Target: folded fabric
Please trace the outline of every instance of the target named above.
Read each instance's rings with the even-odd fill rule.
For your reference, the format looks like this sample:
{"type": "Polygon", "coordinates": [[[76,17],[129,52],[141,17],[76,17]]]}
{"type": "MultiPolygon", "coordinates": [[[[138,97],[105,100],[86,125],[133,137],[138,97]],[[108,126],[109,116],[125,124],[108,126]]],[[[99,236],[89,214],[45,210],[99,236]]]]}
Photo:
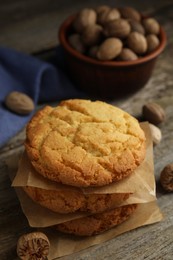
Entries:
{"type": "MultiPolygon", "coordinates": [[[[63,66],[57,67],[47,62],[41,60],[30,55],[23,53],[4,47],[0,47],[0,147],[2,147],[7,141],[21,130],[29,120],[32,115],[32,113],[26,116],[16,114],[10,111],[5,107],[4,102],[6,95],[12,91],[19,91],[24,93],[30,96],[34,101],[35,105],[40,102],[44,103],[54,101],[59,101],[63,99],[72,98],[79,98],[86,97],[86,95],[76,88],[72,84],[63,70],[62,71],[63,66]]],[[[57,61],[59,57],[59,64],[63,61],[63,57],[60,49],[58,49],[57,56],[57,61]]]]}

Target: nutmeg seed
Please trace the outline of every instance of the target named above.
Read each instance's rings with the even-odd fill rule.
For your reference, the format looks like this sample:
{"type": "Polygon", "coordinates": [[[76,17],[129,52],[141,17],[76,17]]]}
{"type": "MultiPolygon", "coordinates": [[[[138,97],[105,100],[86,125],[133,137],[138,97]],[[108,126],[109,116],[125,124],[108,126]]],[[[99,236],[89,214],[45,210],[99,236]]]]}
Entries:
{"type": "Polygon", "coordinates": [[[137,54],[144,54],[147,50],[147,42],[145,36],[137,32],[133,32],[131,33],[130,33],[127,40],[128,46],[131,49],[137,54]]]}
{"type": "Polygon", "coordinates": [[[162,186],[164,189],[165,190],[169,192],[172,192],[173,190],[173,164],[168,164],[168,166],[167,164],[161,172],[160,177],[160,182],[162,186]]]}
{"type": "Polygon", "coordinates": [[[122,7],[121,9],[120,7],[120,12],[122,16],[123,17],[127,19],[135,20],[139,22],[141,20],[141,16],[139,12],[135,9],[131,7],[122,7]]]}
{"type": "Polygon", "coordinates": [[[130,25],[128,21],[124,19],[119,19],[111,21],[106,24],[105,25],[104,30],[104,34],[108,37],[117,37],[121,39],[126,38],[129,34],[131,29],[130,25]]]}
{"type": "Polygon", "coordinates": [[[17,255],[18,255],[20,259],[25,260],[30,259],[47,259],[48,253],[49,253],[50,243],[47,236],[44,233],[40,232],[34,232],[26,234],[25,234],[20,237],[17,243],[17,255]]]}
{"type": "Polygon", "coordinates": [[[142,109],[143,115],[146,120],[155,125],[157,125],[161,123],[165,120],[165,112],[162,107],[159,104],[152,102],[145,104],[142,109]]]}
{"type": "Polygon", "coordinates": [[[139,21],[133,20],[129,20],[129,23],[131,27],[131,32],[134,32],[135,31],[144,35],[145,35],[145,30],[141,23],[137,22],[139,21]]]}
{"type": "Polygon", "coordinates": [[[102,35],[102,32],[103,30],[101,26],[97,24],[93,24],[95,25],[90,25],[85,28],[84,28],[83,32],[81,36],[82,41],[85,45],[90,46],[97,44],[98,44],[101,39],[102,35]]]}
{"type": "Polygon", "coordinates": [[[153,34],[148,34],[146,38],[148,47],[147,48],[147,53],[151,53],[153,51],[159,46],[160,42],[157,36],[153,34]]]}
{"type": "Polygon", "coordinates": [[[34,110],[35,106],[33,100],[27,95],[21,92],[16,91],[12,91],[6,96],[5,100],[5,104],[8,109],[18,114],[25,115],[30,113],[34,110]]]}
{"type": "Polygon", "coordinates": [[[101,5],[97,7],[96,6],[95,12],[96,10],[97,15],[101,13],[111,9],[108,5],[101,5]]]}
{"type": "Polygon", "coordinates": [[[138,56],[131,50],[127,48],[123,48],[121,52],[117,58],[117,60],[122,61],[130,61],[138,59],[138,56]]]}
{"type": "Polygon", "coordinates": [[[98,14],[97,18],[97,22],[102,25],[103,25],[110,21],[115,20],[120,18],[120,14],[118,10],[119,9],[113,8],[109,8],[111,9],[106,9],[103,11],[99,13],[98,14]]]}
{"type": "Polygon", "coordinates": [[[97,58],[100,60],[111,60],[113,59],[119,55],[122,49],[123,44],[122,43],[118,38],[109,38],[105,40],[99,47],[97,53],[97,58]]]}
{"type": "Polygon", "coordinates": [[[76,32],[81,33],[85,27],[89,25],[97,23],[96,22],[96,14],[95,10],[89,8],[85,8],[81,10],[77,15],[73,23],[73,26],[76,32]]]}
{"type": "Polygon", "coordinates": [[[147,18],[143,20],[143,25],[147,34],[157,34],[155,35],[159,34],[160,28],[160,26],[158,22],[153,18],[147,18]]]}

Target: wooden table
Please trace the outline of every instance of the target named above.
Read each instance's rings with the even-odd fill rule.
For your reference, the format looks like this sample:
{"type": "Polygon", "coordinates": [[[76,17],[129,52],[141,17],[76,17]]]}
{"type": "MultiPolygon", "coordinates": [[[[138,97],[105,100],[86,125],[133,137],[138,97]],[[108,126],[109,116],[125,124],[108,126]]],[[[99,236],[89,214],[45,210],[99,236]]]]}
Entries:
{"type": "MultiPolygon", "coordinates": [[[[105,259],[114,260],[129,260],[133,259],[138,260],[142,259],[169,260],[173,260],[173,193],[169,194],[163,191],[159,183],[160,172],[166,164],[173,162],[173,35],[172,31],[173,25],[173,0],[168,0],[140,1],[136,0],[132,2],[136,8],[155,17],[164,27],[167,34],[168,42],[165,51],[159,58],[152,76],[147,85],[142,89],[128,98],[114,101],[113,103],[119,106],[136,117],[140,117],[142,106],[145,102],[152,101],[157,102],[164,107],[166,114],[166,121],[159,126],[162,132],[163,137],[161,143],[154,148],[155,178],[156,180],[158,204],[164,215],[164,220],[159,223],[147,226],[128,232],[102,244],[95,246],[70,256],[64,257],[61,259],[72,260],[93,260],[97,259],[101,260],[105,259]]],[[[5,1],[1,3],[0,14],[0,25],[1,29],[0,40],[0,44],[10,47],[32,54],[33,53],[42,58],[48,57],[54,54],[53,48],[57,45],[57,29],[61,21],[69,14],[82,7],[86,6],[85,1],[69,1],[65,0],[61,1],[5,1]]],[[[18,259],[16,253],[16,244],[20,235],[32,230],[29,226],[20,206],[18,199],[8,176],[9,167],[9,159],[17,158],[23,149],[23,141],[25,138],[25,128],[20,133],[12,138],[4,147],[0,149],[0,260],[13,260],[18,259]]],[[[126,0],[124,1],[116,1],[118,5],[130,5],[131,1],[126,0]]],[[[87,0],[87,6],[93,6],[93,1],[87,0]]],[[[95,1],[94,5],[105,3],[102,1],[95,1]]],[[[113,1],[106,1],[107,5],[113,3],[113,1]]]]}

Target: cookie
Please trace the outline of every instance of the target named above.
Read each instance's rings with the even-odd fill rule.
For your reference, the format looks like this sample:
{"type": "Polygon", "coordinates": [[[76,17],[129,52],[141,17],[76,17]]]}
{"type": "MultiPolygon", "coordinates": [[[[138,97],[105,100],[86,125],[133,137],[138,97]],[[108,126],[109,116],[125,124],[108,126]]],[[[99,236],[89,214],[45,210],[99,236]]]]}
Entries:
{"type": "Polygon", "coordinates": [[[133,213],[137,207],[137,204],[132,204],[130,205],[122,206],[106,212],[92,215],[78,219],[73,220],[63,223],[56,225],[55,228],[59,231],[64,232],[62,233],[67,233],[79,236],[87,236],[96,235],[108,230],[114,227],[127,220],[133,213]]]}
{"type": "Polygon", "coordinates": [[[47,178],[64,184],[81,187],[96,186],[103,186],[121,180],[129,175],[138,167],[145,157],[145,135],[136,119],[124,111],[116,107],[101,101],[97,101],[93,102],[89,100],[72,99],[63,101],[56,107],[47,106],[35,114],[35,115],[27,125],[25,147],[32,164],[38,172],[47,178]]]}
{"type": "Polygon", "coordinates": [[[106,194],[84,194],[80,191],[70,190],[65,189],[63,190],[48,190],[35,187],[28,186],[23,188],[24,190],[33,201],[55,212],[60,213],[71,213],[79,211],[82,212],[95,213],[102,212],[106,210],[114,208],[129,198],[130,194],[128,193],[106,194]]]}

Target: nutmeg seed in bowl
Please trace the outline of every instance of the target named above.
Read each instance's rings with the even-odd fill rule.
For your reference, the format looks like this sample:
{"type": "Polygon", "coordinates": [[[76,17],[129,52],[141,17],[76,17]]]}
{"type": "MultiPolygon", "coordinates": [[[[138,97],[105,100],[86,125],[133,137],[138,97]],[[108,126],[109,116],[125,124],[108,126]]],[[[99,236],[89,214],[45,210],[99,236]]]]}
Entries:
{"type": "MultiPolygon", "coordinates": [[[[160,26],[159,34],[157,34],[159,41],[159,45],[154,48],[151,52],[147,52],[148,44],[145,36],[141,33],[134,31],[136,30],[130,32],[129,27],[132,28],[129,21],[122,17],[109,22],[105,25],[99,25],[103,27],[103,32],[102,39],[92,46],[88,46],[88,50],[84,53],[81,53],[75,50],[70,44],[68,40],[69,36],[73,33],[75,33],[73,24],[76,19],[77,15],[72,15],[65,20],[61,25],[59,29],[58,34],[60,44],[64,50],[67,69],[74,84],[84,91],[92,97],[102,99],[112,99],[132,93],[145,86],[152,74],[157,58],[165,48],[166,42],[166,35],[164,29],[160,26]],[[122,42],[122,47],[118,42],[118,53],[109,55],[109,57],[104,54],[104,59],[99,59],[100,55],[99,54],[100,47],[103,43],[105,41],[112,38],[116,38],[122,42]],[[111,34],[107,37],[108,33],[105,29],[107,25],[118,24],[117,20],[123,21],[123,27],[125,23],[125,35],[119,37],[111,34]],[[119,56],[123,48],[129,48],[135,53],[136,57],[132,59],[126,60],[119,59],[119,56]],[[134,35],[138,34],[138,39],[143,42],[142,50],[138,47],[134,51],[132,47],[134,38],[130,40],[127,40],[130,34],[134,35]]],[[[116,48],[113,43],[113,47],[111,44],[111,51],[114,52],[116,48]]],[[[94,12],[98,15],[98,9],[94,12]]],[[[140,21],[142,27],[143,26],[142,21],[140,21]]],[[[97,25],[97,17],[95,23],[97,25]]]]}

